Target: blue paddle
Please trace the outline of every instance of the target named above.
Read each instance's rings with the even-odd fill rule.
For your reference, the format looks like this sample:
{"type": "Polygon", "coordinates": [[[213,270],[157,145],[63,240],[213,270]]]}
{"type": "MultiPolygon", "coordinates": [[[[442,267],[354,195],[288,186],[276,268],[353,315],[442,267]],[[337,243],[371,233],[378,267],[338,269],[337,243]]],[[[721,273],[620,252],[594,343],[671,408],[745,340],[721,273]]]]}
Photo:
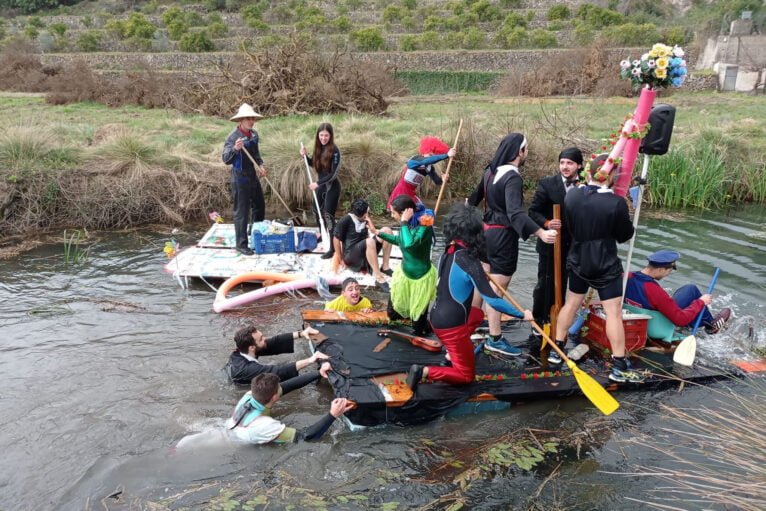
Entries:
{"type": "MultiPolygon", "coordinates": [[[[720,273],[720,268],[716,268],[710,284],[708,289],[707,294],[712,294],[716,283],[720,273]]],[[[703,308],[700,312],[697,317],[692,331],[692,335],[695,335],[701,323],[705,308],[703,308]]]]}

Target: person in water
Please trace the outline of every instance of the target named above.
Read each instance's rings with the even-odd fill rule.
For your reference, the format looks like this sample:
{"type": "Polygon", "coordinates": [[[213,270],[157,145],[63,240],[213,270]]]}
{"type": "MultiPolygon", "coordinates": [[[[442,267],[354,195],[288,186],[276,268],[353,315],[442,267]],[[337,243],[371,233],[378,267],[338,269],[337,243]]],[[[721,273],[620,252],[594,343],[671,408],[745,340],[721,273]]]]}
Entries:
{"type": "Polygon", "coordinates": [[[431,330],[428,323],[427,312],[428,307],[435,297],[436,291],[436,270],[431,261],[431,249],[435,235],[432,227],[434,218],[433,211],[416,202],[409,195],[400,195],[391,200],[390,213],[393,219],[401,223],[398,235],[381,232],[377,234],[383,241],[400,247],[402,254],[402,263],[393,273],[387,310],[389,320],[412,319],[414,335],[423,336],[429,334],[431,330]]]}
{"type": "Polygon", "coordinates": [[[288,427],[271,416],[272,407],[285,395],[302,386],[294,383],[299,377],[281,383],[277,375],[270,373],[262,373],[255,377],[250,384],[250,389],[238,402],[232,414],[223,425],[185,436],[174,446],[178,450],[184,450],[219,445],[231,442],[254,444],[274,443],[278,444],[296,442],[301,440],[310,441],[319,440],[331,426],[335,419],[355,406],[354,402],[341,398],[332,400],[329,414],[310,426],[301,430],[288,427]]]}
{"type": "MultiPolygon", "coordinates": [[[[316,207],[312,200],[312,205],[319,225],[320,214],[326,225],[327,232],[332,236],[335,224],[335,217],[341,192],[341,187],[339,176],[341,157],[340,151],[334,142],[334,132],[331,123],[321,123],[316,132],[313,155],[309,157],[305,148],[301,147],[300,152],[301,156],[305,156],[309,165],[313,167],[317,173],[318,179],[307,186],[316,193],[320,211],[316,211],[316,207]]],[[[329,250],[322,255],[322,259],[329,259],[334,255],[333,241],[329,240],[329,250]]]]}
{"type": "MultiPolygon", "coordinates": [[[[357,272],[365,271],[372,273],[378,286],[388,292],[386,276],[393,273],[388,266],[389,262],[390,246],[384,248],[382,240],[376,236],[370,237],[370,226],[376,232],[369,215],[369,204],[363,199],[355,199],[351,205],[351,211],[337,222],[332,240],[335,246],[334,267],[339,269],[341,262],[351,270],[357,272]],[[382,268],[378,260],[378,253],[383,250],[382,268]]],[[[385,232],[392,232],[387,226],[379,230],[385,232]]]]}
{"type": "Polygon", "coordinates": [[[718,333],[730,319],[731,313],[730,308],[724,308],[714,316],[708,308],[713,299],[712,294],[703,294],[695,284],[687,284],[677,289],[672,297],[662,288],[660,281],[670,275],[677,267],[677,262],[680,258],[680,253],[669,250],[660,250],[648,256],[648,264],[638,272],[630,272],[625,293],[625,302],[631,305],[645,309],[658,311],[667,318],[675,325],[682,327],[686,326],[693,327],[700,312],[702,311],[702,324],[708,334],[718,333]]]}
{"type": "MultiPolygon", "coordinates": [[[[593,158],[586,168],[587,186],[572,189],[566,194],[565,203],[572,241],[567,261],[569,281],[566,299],[557,319],[555,341],[562,350],[566,344],[567,334],[590,286],[598,291],[606,317],[606,333],[610,343],[612,355],[612,370],[608,379],[617,382],[643,382],[643,376],[631,368],[625,349],[625,335],[621,312],[622,298],[622,264],[618,255],[617,244],[626,242],[633,236],[634,230],[625,199],[614,195],[612,188],[619,171],[608,172],[601,169],[609,155],[603,154],[593,158]]],[[[548,362],[561,364],[561,358],[552,351],[548,362]]]]}
{"type": "Polygon", "coordinates": [[[327,311],[352,312],[372,312],[372,302],[367,298],[362,296],[361,289],[357,280],[352,277],[348,277],[342,283],[342,294],[326,304],[324,309],[327,311]]]}
{"type": "Polygon", "coordinates": [[[259,151],[259,137],[257,132],[253,129],[255,122],[263,117],[254,111],[249,104],[243,103],[235,115],[230,120],[238,123],[236,128],[230,133],[225,142],[222,157],[224,163],[231,165],[230,182],[234,208],[235,249],[243,255],[250,256],[254,253],[249,246],[247,229],[250,222],[258,222],[265,219],[265,200],[259,178],[266,176],[266,168],[259,151]],[[251,160],[245,152],[249,154],[261,169],[257,171],[251,160]]]}
{"type": "Polygon", "coordinates": [[[329,413],[309,427],[299,430],[287,426],[271,416],[273,406],[277,403],[283,394],[279,379],[276,374],[259,374],[252,380],[251,389],[240,399],[227,423],[227,427],[237,441],[253,444],[280,443],[291,443],[303,440],[308,441],[315,441],[320,439],[330,428],[336,419],[354,407],[354,403],[344,398],[337,398],[332,401],[329,413]]]}
{"type": "MultiPolygon", "coordinates": [[[[533,234],[544,243],[553,244],[559,232],[553,229],[541,227],[529,217],[523,207],[523,182],[520,171],[528,156],[528,141],[521,133],[511,133],[502,140],[476,189],[469,199],[468,203],[475,206],[485,200],[484,226],[486,241],[486,254],[481,257],[488,261],[489,272],[500,291],[507,289],[517,268],[520,238],[525,240],[533,234]]],[[[501,334],[501,315],[493,306],[486,309],[489,326],[489,338],[485,346],[489,350],[512,356],[519,356],[523,352],[520,348],[509,343],[501,334]]]]}
{"type": "Polygon", "coordinates": [[[486,277],[479,258],[484,256],[486,250],[482,220],[479,211],[471,206],[459,204],[455,206],[445,220],[444,233],[446,248],[439,261],[436,298],[430,310],[430,321],[434,332],[446,348],[452,367],[412,365],[407,375],[407,383],[413,392],[421,381],[442,381],[457,385],[465,385],[474,381],[475,371],[475,353],[470,337],[485,318],[480,306],[482,299],[490,306],[503,313],[529,321],[533,318],[530,310],[520,311],[496,294],[486,277]]]}
{"type": "Polygon", "coordinates": [[[293,362],[272,365],[262,364],[259,360],[259,356],[265,356],[289,353],[294,353],[294,341],[299,338],[309,340],[311,335],[318,333],[315,329],[308,327],[301,331],[282,334],[267,338],[263,334],[256,326],[252,325],[241,328],[235,333],[236,350],[232,352],[224,369],[231,381],[238,384],[249,384],[255,376],[264,373],[276,374],[282,382],[299,376],[299,371],[321,360],[320,373],[313,372],[313,380],[307,379],[306,383],[317,379],[320,375],[325,376],[331,368],[326,354],[317,351],[310,357],[293,362]]]}
{"type": "Polygon", "coordinates": [[[417,203],[423,203],[416,193],[417,188],[427,176],[437,185],[441,185],[444,179],[448,179],[448,175],[440,176],[433,164],[455,156],[456,152],[455,148],[450,148],[437,137],[427,136],[421,139],[419,147],[419,154],[409,159],[399,180],[392,191],[387,202],[387,208],[390,209],[392,200],[400,195],[408,195],[417,203]]]}

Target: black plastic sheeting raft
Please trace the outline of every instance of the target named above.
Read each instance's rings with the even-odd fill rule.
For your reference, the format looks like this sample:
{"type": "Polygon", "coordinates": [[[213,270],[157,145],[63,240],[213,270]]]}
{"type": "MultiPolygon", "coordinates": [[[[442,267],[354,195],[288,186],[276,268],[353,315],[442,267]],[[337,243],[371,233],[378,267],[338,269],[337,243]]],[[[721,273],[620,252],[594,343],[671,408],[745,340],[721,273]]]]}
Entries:
{"type": "MultiPolygon", "coordinates": [[[[437,365],[445,362],[444,354],[427,351],[393,335],[379,336],[378,331],[384,328],[409,333],[406,327],[376,324],[370,325],[346,322],[331,323],[308,321],[328,338],[314,344],[314,348],[330,355],[334,370],[329,379],[336,397],[346,397],[356,402],[357,407],[345,415],[354,426],[371,426],[383,424],[410,425],[431,421],[457,409],[467,410],[465,404],[473,404],[469,409],[477,411],[498,409],[501,403],[506,405],[578,395],[582,395],[575,379],[564,364],[558,370],[542,367],[539,363],[525,364],[527,357],[504,358],[485,351],[476,356],[476,381],[470,385],[458,386],[442,383],[420,383],[414,396],[405,383],[406,373],[412,364],[437,365]]],[[[578,362],[578,366],[611,391],[621,389],[646,390],[679,385],[680,379],[702,383],[742,373],[733,365],[724,368],[698,364],[691,368],[672,364],[672,355],[642,349],[632,360],[635,365],[647,372],[647,379],[642,384],[629,383],[617,384],[608,380],[609,368],[604,359],[597,356],[578,362]]],[[[519,326],[503,333],[511,342],[521,346],[530,332],[527,326],[519,326]]]]}

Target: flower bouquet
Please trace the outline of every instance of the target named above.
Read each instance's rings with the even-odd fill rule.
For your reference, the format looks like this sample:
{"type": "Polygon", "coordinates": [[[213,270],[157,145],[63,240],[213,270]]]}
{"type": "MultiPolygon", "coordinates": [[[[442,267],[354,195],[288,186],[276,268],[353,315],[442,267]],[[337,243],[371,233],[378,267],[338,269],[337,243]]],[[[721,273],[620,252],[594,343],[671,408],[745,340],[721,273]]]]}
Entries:
{"type": "Polygon", "coordinates": [[[671,47],[665,44],[657,43],[652,47],[651,51],[642,55],[640,59],[633,60],[629,58],[621,61],[621,78],[630,79],[635,89],[644,86],[654,88],[681,87],[687,74],[686,62],[683,49],[677,46],[671,47]]]}

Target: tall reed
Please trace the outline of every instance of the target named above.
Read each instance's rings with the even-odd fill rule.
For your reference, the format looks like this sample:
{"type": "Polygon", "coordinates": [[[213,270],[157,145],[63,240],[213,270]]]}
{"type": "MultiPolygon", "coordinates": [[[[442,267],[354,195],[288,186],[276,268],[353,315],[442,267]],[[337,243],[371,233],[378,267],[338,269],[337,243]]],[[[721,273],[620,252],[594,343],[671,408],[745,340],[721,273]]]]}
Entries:
{"type": "Polygon", "coordinates": [[[632,498],[657,509],[708,509],[712,505],[748,511],[763,510],[766,497],[766,388],[762,382],[755,380],[739,380],[730,386],[711,389],[704,405],[694,408],[681,408],[660,404],[660,410],[670,423],[647,436],[636,440],[637,444],[660,452],[665,460],[662,466],[640,466],[637,474],[658,479],[666,484],[649,484],[642,498],[632,498]]]}
{"type": "Polygon", "coordinates": [[[81,246],[81,242],[87,238],[87,231],[83,230],[83,231],[78,230],[70,231],[64,230],[64,259],[66,267],[68,267],[80,264],[86,260],[89,254],[89,247],[83,249],[81,246]]]}
{"type": "Polygon", "coordinates": [[[648,195],[648,202],[654,206],[665,207],[690,207],[706,209],[722,207],[730,202],[735,187],[731,179],[731,171],[725,164],[723,157],[714,147],[705,145],[691,147],[687,145],[672,149],[668,154],[652,159],[650,165],[648,195]]]}

